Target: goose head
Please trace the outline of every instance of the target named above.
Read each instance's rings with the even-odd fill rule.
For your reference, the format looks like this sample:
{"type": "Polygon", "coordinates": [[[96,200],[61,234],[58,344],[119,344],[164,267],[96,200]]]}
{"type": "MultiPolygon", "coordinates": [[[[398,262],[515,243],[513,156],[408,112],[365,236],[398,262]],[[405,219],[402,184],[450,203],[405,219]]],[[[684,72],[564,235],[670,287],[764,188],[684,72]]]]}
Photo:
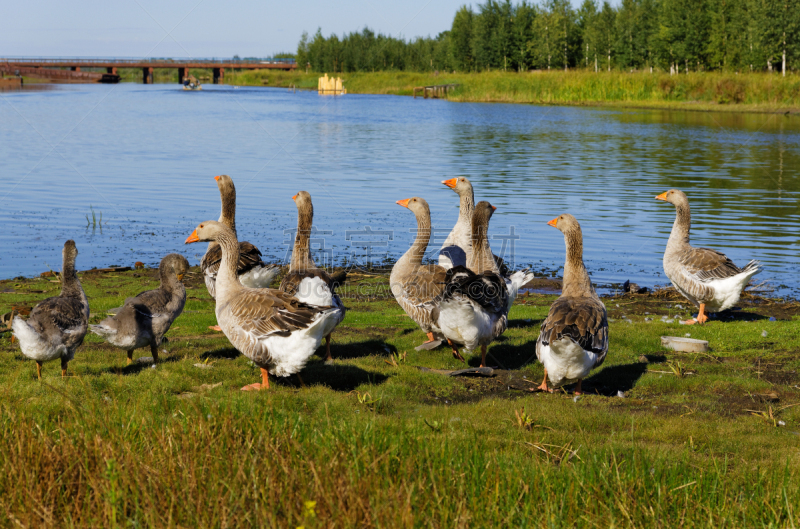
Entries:
{"type": "Polygon", "coordinates": [[[185,244],[200,242],[205,242],[218,241],[223,238],[233,236],[235,236],[234,232],[220,222],[210,220],[201,223],[197,227],[187,239],[186,238],[185,244]]]}
{"type": "Polygon", "coordinates": [[[188,270],[189,270],[190,266],[187,259],[182,255],[175,253],[171,253],[164,257],[161,261],[159,266],[159,270],[161,273],[165,273],[176,276],[179,281],[181,281],[188,270]]]}
{"type": "Polygon", "coordinates": [[[430,211],[428,203],[422,198],[418,197],[412,197],[410,198],[396,201],[396,203],[411,210],[417,217],[421,216],[430,216],[430,211]]]}
{"type": "Polygon", "coordinates": [[[303,212],[310,212],[313,216],[313,206],[310,194],[306,191],[300,191],[292,197],[296,204],[298,211],[303,212]]]}
{"type": "Polygon", "coordinates": [[[471,195],[473,190],[471,183],[466,177],[451,178],[453,179],[443,180],[441,183],[454,190],[459,196],[463,196],[466,194],[471,195]]]}
{"type": "Polygon", "coordinates": [[[688,198],[685,193],[679,190],[675,189],[671,189],[655,197],[656,200],[660,200],[671,203],[676,206],[683,206],[688,205],[688,198]]]}
{"type": "Polygon", "coordinates": [[[580,225],[576,218],[572,214],[565,213],[556,218],[553,219],[547,223],[548,225],[556,228],[566,235],[576,233],[580,233],[581,230],[580,225]]]}

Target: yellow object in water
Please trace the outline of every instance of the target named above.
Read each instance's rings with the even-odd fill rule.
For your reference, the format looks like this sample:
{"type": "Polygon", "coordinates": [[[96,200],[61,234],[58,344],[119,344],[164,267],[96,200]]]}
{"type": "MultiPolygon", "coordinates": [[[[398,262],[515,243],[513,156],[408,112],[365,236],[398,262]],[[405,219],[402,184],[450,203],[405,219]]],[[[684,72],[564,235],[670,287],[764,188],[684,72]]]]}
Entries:
{"type": "Polygon", "coordinates": [[[346,90],[343,86],[342,78],[329,78],[327,72],[324,76],[319,78],[318,83],[318,94],[324,94],[341,95],[346,94],[346,90]]]}

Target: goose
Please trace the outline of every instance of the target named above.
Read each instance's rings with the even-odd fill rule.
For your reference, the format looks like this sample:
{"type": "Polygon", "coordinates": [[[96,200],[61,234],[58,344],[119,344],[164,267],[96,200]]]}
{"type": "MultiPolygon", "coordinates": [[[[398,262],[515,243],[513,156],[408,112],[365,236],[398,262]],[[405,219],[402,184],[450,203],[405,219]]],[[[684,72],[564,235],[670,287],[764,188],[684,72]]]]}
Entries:
{"type": "Polygon", "coordinates": [[[496,262],[493,258],[487,237],[488,223],[496,208],[484,200],[476,205],[471,223],[473,247],[468,264],[469,268],[458,265],[447,271],[443,293],[436,298],[433,316],[452,349],[454,357],[463,360],[456,345],[464,345],[466,350],[471,351],[480,346],[481,350],[481,368],[486,366],[487,346],[506,330],[508,321],[507,317],[510,306],[508,302],[509,294],[504,280],[500,275],[496,262]]]}
{"type": "MultiPolygon", "coordinates": [[[[471,232],[471,221],[474,210],[474,193],[472,185],[469,179],[464,176],[442,181],[442,183],[456,192],[460,198],[459,216],[457,222],[440,249],[439,260],[439,265],[447,269],[460,265],[466,267],[473,247],[471,232]]],[[[509,308],[513,305],[520,288],[534,279],[534,274],[526,269],[510,273],[503,260],[500,256],[493,255],[500,275],[504,280],[509,294],[508,298],[509,308]]]]}
{"type": "Polygon", "coordinates": [[[89,308],[88,300],[75,270],[75,262],[78,252],[74,240],[66,240],[62,253],[62,289],[59,296],[45,299],[34,307],[27,321],[19,317],[13,319],[12,326],[13,334],[19,342],[23,355],[36,361],[37,378],[41,379],[42,363],[61,358],[62,377],[66,377],[68,362],[73,359],[77,348],[82,344],[87,331],[89,308]]]}
{"type": "Polygon", "coordinates": [[[198,225],[185,242],[216,242],[221,246],[222,256],[216,283],[217,295],[215,313],[222,331],[234,347],[261,368],[261,382],[244,386],[241,390],[260,390],[269,388],[269,373],[282,378],[300,372],[319,346],[331,321],[339,318],[339,310],[334,307],[321,307],[309,305],[278,289],[264,288],[249,288],[242,285],[237,270],[239,246],[235,232],[220,222],[207,221],[198,225]]]}
{"type": "Polygon", "coordinates": [[[313,206],[310,194],[306,191],[301,191],[292,197],[296,204],[298,211],[298,225],[289,270],[282,280],[279,288],[302,302],[319,307],[335,307],[338,312],[338,318],[329,318],[329,328],[325,329],[326,353],[325,362],[333,361],[330,350],[331,333],[334,329],[344,318],[346,310],[339,297],[335,292],[336,287],[346,279],[346,275],[335,280],[323,269],[317,267],[311,255],[310,248],[310,236],[313,219],[313,206]]]}
{"type": "Polygon", "coordinates": [[[604,362],[608,348],[608,326],[606,309],[594,290],[582,259],[583,243],[580,225],[573,215],[563,214],[547,223],[564,233],[566,253],[561,296],[552,304],[547,317],[542,324],[540,333],[536,343],[536,355],[544,366],[544,380],[537,389],[550,392],[555,388],[578,381],[574,393],[581,394],[581,383],[591,370],[604,362]],[[548,375],[552,385],[547,387],[548,375]]]}
{"type": "MultiPolygon", "coordinates": [[[[261,259],[262,255],[259,249],[249,242],[239,242],[239,260],[237,270],[240,281],[244,286],[252,288],[266,288],[271,284],[280,271],[280,266],[264,263],[261,259]]],[[[236,233],[235,215],[236,211],[236,192],[234,184],[230,176],[226,175],[215,176],[220,193],[221,203],[221,213],[219,221],[224,224],[236,233]]],[[[215,282],[220,265],[222,253],[219,245],[212,242],[208,246],[207,250],[201,262],[201,267],[209,294],[216,299],[215,282]]]]}
{"type": "Polygon", "coordinates": [[[663,260],[665,273],[677,290],[688,300],[699,308],[697,318],[685,321],[685,324],[704,323],[709,319],[705,312],[718,312],[733,307],[738,301],[742,292],[752,277],[761,271],[761,264],[753,259],[741,269],[726,256],[720,252],[706,248],[695,248],[691,246],[689,233],[691,224],[690,206],[687,196],[680,190],[672,189],[654,197],[674,205],[676,209],[676,218],[666,248],[663,260]]]}
{"type": "Polygon", "coordinates": [[[186,258],[180,254],[172,253],[162,259],[159,266],[160,285],[158,289],[146,291],[125,300],[123,307],[114,315],[103,320],[99,323],[89,326],[90,330],[111,344],[127,351],[127,363],[131,364],[133,360],[133,350],[150,345],[154,365],[158,362],[158,347],[172,323],[182,312],[186,299],[186,290],[181,281],[190,266],[186,258]]]}
{"type": "Polygon", "coordinates": [[[417,223],[417,234],[414,242],[407,252],[394,264],[390,276],[390,288],[396,300],[406,313],[427,335],[428,340],[418,347],[426,349],[433,349],[441,344],[443,336],[432,314],[435,298],[442,293],[447,272],[442,266],[431,264],[423,265],[422,260],[427,248],[431,234],[430,210],[427,202],[418,196],[406,199],[396,201],[396,203],[410,210],[415,215],[417,223]]]}

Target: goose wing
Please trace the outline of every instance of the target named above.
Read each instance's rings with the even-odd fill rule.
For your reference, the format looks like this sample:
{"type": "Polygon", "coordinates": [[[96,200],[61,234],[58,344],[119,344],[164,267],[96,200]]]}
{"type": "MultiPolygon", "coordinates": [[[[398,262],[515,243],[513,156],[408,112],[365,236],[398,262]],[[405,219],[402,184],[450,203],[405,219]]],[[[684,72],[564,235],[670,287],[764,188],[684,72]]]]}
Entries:
{"type": "Polygon", "coordinates": [[[439,265],[424,265],[415,269],[413,273],[407,276],[400,281],[398,290],[396,283],[394,290],[399,291],[394,293],[401,305],[406,304],[412,306],[418,306],[429,304],[438,296],[443,292],[447,275],[447,271],[439,265]]]}
{"type": "Polygon", "coordinates": [[[722,279],[735,276],[743,272],[743,270],[737,266],[725,255],[715,250],[706,248],[692,248],[679,256],[679,262],[689,274],[701,281],[707,281],[715,279],[722,279]]]}
{"type": "MultiPolygon", "coordinates": [[[[239,259],[237,267],[237,273],[242,274],[257,266],[266,266],[262,259],[262,255],[259,249],[247,241],[239,243],[239,259]]],[[[201,262],[201,270],[205,274],[215,279],[221,263],[222,253],[220,245],[215,245],[206,252],[201,262]]]]}
{"type": "Polygon", "coordinates": [[[489,312],[499,313],[506,310],[508,302],[508,291],[504,281],[498,274],[488,271],[478,275],[466,268],[459,265],[447,271],[446,285],[441,299],[447,299],[459,295],[467,297],[489,312]]]}
{"type": "Polygon", "coordinates": [[[536,352],[539,358],[539,344],[547,345],[567,335],[585,350],[595,353],[598,357],[595,367],[601,365],[605,358],[608,348],[608,330],[607,315],[605,307],[597,298],[587,298],[561,297],[554,302],[547,317],[542,324],[536,352]]]}

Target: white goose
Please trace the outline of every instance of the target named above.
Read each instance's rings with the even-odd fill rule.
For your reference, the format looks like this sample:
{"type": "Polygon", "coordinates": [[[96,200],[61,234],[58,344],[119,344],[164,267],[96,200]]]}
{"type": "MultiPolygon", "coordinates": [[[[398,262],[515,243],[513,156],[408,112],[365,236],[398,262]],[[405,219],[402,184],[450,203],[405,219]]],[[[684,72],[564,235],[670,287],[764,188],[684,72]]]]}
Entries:
{"type": "Polygon", "coordinates": [[[27,321],[18,317],[13,319],[12,324],[13,334],[19,342],[23,355],[36,361],[37,369],[37,377],[41,379],[42,363],[61,358],[62,376],[66,376],[68,362],[73,359],[77,348],[82,344],[88,328],[89,308],[88,300],[75,270],[75,260],[78,254],[74,240],[67,240],[62,251],[62,290],[59,296],[45,299],[34,307],[27,321]]]}
{"type": "Polygon", "coordinates": [[[488,242],[487,233],[489,220],[496,208],[483,200],[476,205],[472,220],[472,230],[473,250],[470,257],[469,270],[461,265],[448,269],[443,293],[435,299],[434,318],[457,358],[462,359],[457,346],[462,344],[469,352],[481,346],[481,368],[486,365],[487,346],[505,331],[508,322],[507,317],[509,308],[507,288],[499,273],[488,242]]]}
{"type": "Polygon", "coordinates": [[[673,204],[676,208],[676,218],[667,245],[663,260],[665,273],[678,291],[699,309],[696,320],[687,320],[685,324],[704,323],[709,319],[704,311],[715,312],[722,311],[732,307],[737,303],[743,290],[754,275],[760,272],[760,262],[752,260],[743,268],[739,268],[726,256],[720,252],[706,248],[693,248],[689,242],[689,234],[691,223],[690,209],[688,199],[682,191],[673,189],[654,197],[673,204]]]}
{"type": "Polygon", "coordinates": [[[319,307],[302,303],[290,295],[280,290],[267,288],[259,289],[243,287],[237,273],[238,253],[239,245],[234,232],[226,226],[216,221],[207,221],[200,224],[187,239],[186,243],[212,241],[220,244],[222,256],[216,283],[217,295],[215,313],[222,331],[234,346],[261,369],[262,382],[244,386],[243,390],[269,389],[269,373],[283,377],[300,372],[319,346],[331,321],[339,318],[339,310],[333,307],[319,307]]]}
{"type": "MultiPolygon", "coordinates": [[[[438,264],[447,270],[458,265],[466,267],[473,249],[472,232],[471,224],[474,211],[474,194],[473,187],[469,179],[464,176],[442,181],[442,183],[456,192],[460,198],[459,216],[457,222],[445,241],[440,251],[438,264]]],[[[534,279],[534,274],[526,270],[519,270],[510,274],[503,261],[500,257],[493,255],[499,272],[505,283],[509,294],[508,298],[509,310],[518,294],[520,288],[534,279]]]]}
{"type": "Polygon", "coordinates": [[[289,271],[283,278],[279,288],[304,303],[320,307],[334,307],[338,312],[338,317],[328,319],[329,327],[324,330],[326,345],[326,363],[332,360],[330,346],[331,334],[337,325],[342,322],[345,316],[346,310],[335,290],[338,285],[346,280],[346,274],[341,274],[335,279],[323,269],[317,267],[311,255],[310,248],[310,237],[313,220],[313,206],[310,195],[307,191],[301,191],[292,197],[298,209],[298,226],[289,271]]]}
{"type": "Polygon", "coordinates": [[[417,234],[414,242],[407,252],[394,264],[390,277],[390,288],[397,302],[403,309],[426,334],[429,339],[418,348],[431,349],[440,346],[443,336],[432,313],[435,307],[434,299],[442,293],[446,277],[446,270],[438,265],[421,263],[431,236],[431,222],[429,204],[419,196],[400,200],[395,203],[407,208],[414,213],[417,223],[417,234]]]}
{"type": "MultiPolygon", "coordinates": [[[[262,255],[259,249],[251,243],[244,241],[239,243],[239,259],[237,269],[240,282],[245,286],[251,288],[266,288],[271,284],[280,271],[280,266],[269,264],[262,262],[262,255]]],[[[236,191],[232,179],[227,175],[220,175],[215,177],[220,192],[221,204],[221,213],[219,221],[236,233],[236,191]]],[[[201,262],[201,268],[203,272],[207,288],[212,298],[216,298],[215,283],[222,256],[220,246],[215,243],[210,243],[201,262]]]]}
{"type": "Polygon", "coordinates": [[[582,258],[583,243],[580,225],[572,215],[564,214],[547,223],[563,232],[566,246],[566,255],[561,296],[553,303],[547,317],[542,324],[536,347],[537,356],[544,366],[544,379],[538,389],[551,392],[555,388],[578,381],[574,393],[581,394],[581,383],[591,370],[604,362],[608,348],[608,327],[606,309],[593,288],[582,258]],[[547,385],[548,376],[552,383],[551,387],[547,385]]]}

